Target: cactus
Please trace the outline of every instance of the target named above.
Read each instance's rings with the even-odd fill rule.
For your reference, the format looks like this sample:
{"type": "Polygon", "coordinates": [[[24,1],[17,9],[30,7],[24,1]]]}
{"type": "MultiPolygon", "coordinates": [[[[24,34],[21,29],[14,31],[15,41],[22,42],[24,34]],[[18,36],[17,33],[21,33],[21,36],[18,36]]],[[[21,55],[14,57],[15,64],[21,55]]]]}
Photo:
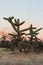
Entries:
{"type": "Polygon", "coordinates": [[[28,28],[21,30],[19,31],[21,32],[29,30],[32,32],[33,29],[36,29],[36,27],[32,27],[32,23],[31,26],[28,28]]]}
{"type": "Polygon", "coordinates": [[[18,20],[14,19],[15,23],[14,24],[16,27],[17,29],[18,39],[21,34],[22,36],[22,33],[20,33],[20,26],[26,22],[24,20],[21,24],[20,21],[21,20],[17,19],[18,20]]]}
{"type": "Polygon", "coordinates": [[[15,28],[13,21],[11,20],[15,18],[13,16],[8,18],[3,17],[3,19],[7,20],[11,25],[16,32],[17,32],[16,26],[15,28]]]}
{"type": "Polygon", "coordinates": [[[31,36],[29,37],[30,41],[30,45],[32,49],[32,51],[36,52],[40,52],[39,51],[39,48],[38,50],[38,51],[37,51],[38,45],[39,47],[38,40],[39,40],[41,39],[37,38],[38,33],[39,34],[38,30],[39,32],[42,28],[42,27],[38,29],[35,27],[33,27],[32,24],[29,28],[31,29],[29,29],[30,33],[25,34],[31,36]]]}
{"type": "Polygon", "coordinates": [[[30,33],[25,34],[28,35],[30,35],[29,39],[30,37],[30,41],[32,44],[32,41],[38,39],[36,36],[39,34],[38,30],[39,32],[42,28],[42,27],[38,29],[37,28],[32,26],[32,23],[31,26],[29,28],[30,33]],[[35,28],[35,32],[34,30],[35,28]]]}
{"type": "Polygon", "coordinates": [[[37,29],[37,28],[32,26],[32,25],[31,23],[30,27],[22,30],[20,30],[20,26],[24,24],[26,22],[24,21],[20,23],[20,20],[19,19],[15,19],[14,18],[12,15],[12,17],[6,18],[4,17],[5,20],[9,20],[7,21],[12,25],[13,29],[18,33],[16,35],[12,34],[9,34],[13,36],[13,37],[17,37],[17,39],[19,39],[21,35],[25,34],[25,33],[22,32],[25,31],[29,30],[30,32],[31,33],[27,33],[26,35],[30,35],[31,36],[30,39],[32,42],[34,36],[36,39],[36,35],[40,34],[38,33],[36,33],[42,29],[42,28],[37,29]],[[11,20],[14,19],[14,20],[14,22],[11,20]],[[35,32],[34,30],[35,28],[35,32]]]}
{"type": "MultiPolygon", "coordinates": [[[[22,41],[22,43],[25,43],[21,40],[21,35],[26,34],[26,35],[30,35],[29,39],[30,39],[30,42],[32,44],[33,40],[37,41],[38,38],[36,37],[39,33],[38,31],[40,31],[42,29],[42,27],[38,29],[37,28],[32,26],[32,24],[30,25],[30,27],[26,28],[26,29],[20,30],[20,26],[23,25],[26,22],[24,21],[20,23],[20,20],[19,19],[14,19],[14,17],[9,17],[9,18],[6,18],[4,17],[5,20],[8,20],[8,22],[12,25],[13,28],[16,31],[17,34],[14,35],[14,34],[9,33],[9,35],[13,36],[14,38],[17,38],[16,42],[15,43],[17,44],[17,46],[19,46],[19,42],[21,42],[22,41]],[[26,33],[23,33],[24,31],[28,31],[29,29],[30,33],[27,33],[27,34],[26,33]],[[12,19],[14,19],[14,21],[12,19]],[[18,42],[18,41],[20,41],[18,42]],[[35,30],[35,31],[34,31],[35,30]]],[[[27,48],[26,46],[25,48],[27,48]]],[[[27,43],[26,43],[27,44],[27,43]]],[[[20,44],[21,45],[21,44],[20,44]]],[[[23,45],[24,45],[24,44],[23,45]]]]}
{"type": "MultiPolygon", "coordinates": [[[[14,37],[18,37],[16,38],[19,39],[21,35],[25,34],[26,33],[22,33],[20,30],[20,26],[24,24],[26,22],[24,21],[20,23],[20,20],[18,19],[14,19],[14,18],[13,15],[12,17],[6,18],[4,17],[3,19],[7,20],[12,26],[14,30],[15,30],[17,34],[16,35],[8,33],[14,37]],[[15,20],[13,22],[12,19],[13,19],[15,20]]],[[[25,31],[26,31],[26,30],[25,29],[25,31]]]]}

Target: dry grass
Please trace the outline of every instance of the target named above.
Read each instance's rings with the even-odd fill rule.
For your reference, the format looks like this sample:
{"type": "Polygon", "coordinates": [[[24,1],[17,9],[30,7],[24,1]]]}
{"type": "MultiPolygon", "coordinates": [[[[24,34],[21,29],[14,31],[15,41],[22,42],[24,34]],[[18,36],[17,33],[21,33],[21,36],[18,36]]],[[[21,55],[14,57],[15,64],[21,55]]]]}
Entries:
{"type": "Polygon", "coordinates": [[[12,54],[9,52],[8,54],[8,51],[3,52],[5,51],[1,52],[0,50],[0,65],[43,65],[43,53],[38,54],[30,53],[26,54],[22,53],[16,53],[12,54]],[[10,53],[10,54],[9,55],[9,53],[10,53]]]}

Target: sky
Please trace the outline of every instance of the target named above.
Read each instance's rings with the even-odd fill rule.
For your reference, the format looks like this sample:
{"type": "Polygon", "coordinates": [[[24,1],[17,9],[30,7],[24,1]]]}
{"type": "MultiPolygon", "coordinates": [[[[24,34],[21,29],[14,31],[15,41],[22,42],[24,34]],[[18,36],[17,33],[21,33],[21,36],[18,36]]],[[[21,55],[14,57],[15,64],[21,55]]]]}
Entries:
{"type": "MultiPolygon", "coordinates": [[[[27,23],[31,24],[31,23],[35,26],[39,27],[43,27],[43,0],[0,0],[0,30],[5,30],[9,32],[9,31],[13,31],[12,27],[10,25],[7,21],[3,20],[3,17],[15,16],[13,17],[17,18],[21,19],[22,20],[20,21],[25,20],[27,25],[29,25],[27,23]]],[[[40,37],[42,37],[43,31],[43,29],[40,33],[40,37]]],[[[26,27],[27,27],[27,26],[26,25],[26,27]]]]}

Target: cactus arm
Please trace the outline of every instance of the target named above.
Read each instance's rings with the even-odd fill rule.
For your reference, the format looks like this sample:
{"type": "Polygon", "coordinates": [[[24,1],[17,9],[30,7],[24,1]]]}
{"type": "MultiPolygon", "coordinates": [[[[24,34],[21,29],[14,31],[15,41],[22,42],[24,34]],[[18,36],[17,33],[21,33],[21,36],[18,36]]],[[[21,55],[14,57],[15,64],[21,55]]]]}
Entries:
{"type": "MultiPolygon", "coordinates": [[[[40,33],[33,33],[32,35],[37,35],[40,33]]],[[[31,35],[30,33],[25,34],[27,35],[31,35]]]]}
{"type": "Polygon", "coordinates": [[[17,22],[13,24],[16,26],[19,26],[23,24],[24,23],[26,22],[24,21],[21,23],[17,24],[17,22]]]}
{"type": "Polygon", "coordinates": [[[37,28],[32,26],[32,23],[30,26],[30,29],[37,29],[37,28]]]}
{"type": "Polygon", "coordinates": [[[18,34],[13,35],[15,34],[8,33],[8,35],[10,35],[14,37],[18,36],[16,35],[18,34]]]}
{"type": "Polygon", "coordinates": [[[4,17],[3,19],[7,20],[9,19],[4,17]]]}
{"type": "Polygon", "coordinates": [[[12,26],[15,31],[18,32],[13,22],[12,23],[12,18],[5,18],[5,17],[2,19],[8,20],[8,21],[12,26]]]}
{"type": "Polygon", "coordinates": [[[14,19],[15,23],[13,23],[17,28],[18,38],[20,34],[21,35],[22,35],[20,31],[20,25],[21,25],[26,21],[24,21],[20,23],[20,21],[21,20],[17,19],[18,20],[14,19]]]}
{"type": "Polygon", "coordinates": [[[17,28],[18,33],[17,31],[18,35],[18,37],[24,34],[25,33],[21,33],[20,30],[20,25],[21,25],[25,22],[24,20],[21,24],[19,19],[16,20],[15,18],[15,23],[14,24],[17,28]]]}
{"type": "Polygon", "coordinates": [[[24,21],[19,24],[20,25],[21,25],[25,23],[25,21],[24,21]]]}
{"type": "Polygon", "coordinates": [[[25,29],[19,31],[21,32],[26,31],[30,29],[31,28],[27,28],[25,29]]]}
{"type": "Polygon", "coordinates": [[[33,26],[30,27],[19,31],[21,32],[29,30],[32,31],[32,29],[36,29],[36,27],[31,27],[33,26]]]}
{"type": "Polygon", "coordinates": [[[16,19],[14,19],[15,25],[17,23],[16,19]]]}
{"type": "Polygon", "coordinates": [[[32,29],[36,29],[36,27],[32,27],[32,29]]]}
{"type": "Polygon", "coordinates": [[[17,31],[18,35],[19,37],[20,32],[19,34],[20,27],[18,26],[17,25],[17,29],[18,33],[17,31]]]}
{"type": "Polygon", "coordinates": [[[10,23],[15,31],[18,32],[13,22],[12,21],[8,22],[10,23]]]}
{"type": "Polygon", "coordinates": [[[24,33],[20,33],[20,36],[26,34],[24,33]]]}
{"type": "Polygon", "coordinates": [[[42,28],[43,27],[40,28],[33,32],[35,32],[40,31],[42,28]]]}
{"type": "Polygon", "coordinates": [[[18,24],[14,23],[15,26],[20,26],[18,24]]]}
{"type": "Polygon", "coordinates": [[[3,17],[3,19],[8,20],[12,20],[14,17],[13,16],[8,18],[3,17]]]}
{"type": "Polygon", "coordinates": [[[13,22],[11,21],[9,21],[9,22],[15,31],[18,32],[13,22]]]}
{"type": "Polygon", "coordinates": [[[17,31],[18,35],[19,37],[19,29],[20,31],[19,23],[19,19],[17,19],[17,23],[15,23],[19,26],[16,26],[17,28],[18,33],[17,31]]]}
{"type": "Polygon", "coordinates": [[[38,35],[40,33],[34,33],[32,34],[38,35]]]}

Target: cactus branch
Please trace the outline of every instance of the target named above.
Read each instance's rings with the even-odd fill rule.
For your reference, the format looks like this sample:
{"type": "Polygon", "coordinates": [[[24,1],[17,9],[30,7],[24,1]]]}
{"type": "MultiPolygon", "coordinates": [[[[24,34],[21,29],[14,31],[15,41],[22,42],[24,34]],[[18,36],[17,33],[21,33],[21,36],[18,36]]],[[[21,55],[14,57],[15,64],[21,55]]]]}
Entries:
{"type": "Polygon", "coordinates": [[[14,23],[12,21],[13,17],[9,18],[11,17],[7,18],[4,17],[3,19],[8,20],[8,22],[12,25],[13,29],[15,29],[16,32],[18,32],[15,26],[14,27],[14,23]]]}

